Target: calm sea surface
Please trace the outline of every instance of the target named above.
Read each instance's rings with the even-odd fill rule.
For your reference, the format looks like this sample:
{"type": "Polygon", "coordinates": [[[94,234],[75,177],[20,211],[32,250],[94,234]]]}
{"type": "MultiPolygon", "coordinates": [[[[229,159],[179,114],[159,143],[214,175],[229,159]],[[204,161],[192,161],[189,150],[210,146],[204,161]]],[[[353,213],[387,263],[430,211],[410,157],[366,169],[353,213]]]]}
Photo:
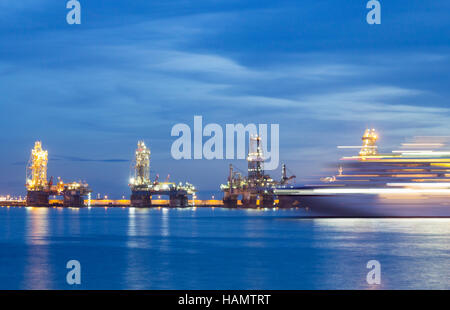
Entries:
{"type": "Polygon", "coordinates": [[[1,207],[0,212],[0,289],[258,289],[450,289],[450,219],[300,219],[296,210],[229,210],[217,208],[177,209],[92,208],[88,209],[37,208],[1,207]],[[366,281],[367,262],[374,259],[381,263],[382,278],[380,286],[369,286],[366,281]],[[66,282],[66,262],[73,259],[81,263],[81,285],[69,286],[66,282]]]}

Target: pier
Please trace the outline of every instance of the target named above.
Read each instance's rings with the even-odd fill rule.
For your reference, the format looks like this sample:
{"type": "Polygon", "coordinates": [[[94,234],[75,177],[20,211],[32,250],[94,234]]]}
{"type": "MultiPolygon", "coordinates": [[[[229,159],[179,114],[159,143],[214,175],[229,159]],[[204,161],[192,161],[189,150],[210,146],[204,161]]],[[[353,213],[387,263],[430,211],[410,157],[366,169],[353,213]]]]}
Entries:
{"type": "MultiPolygon", "coordinates": [[[[101,199],[91,200],[85,199],[82,204],[82,207],[134,207],[129,199],[119,199],[115,200],[111,199],[101,199]]],[[[183,207],[212,207],[235,208],[244,208],[244,203],[239,199],[234,206],[224,204],[223,200],[212,199],[202,200],[196,199],[194,200],[188,200],[188,204],[183,207]]],[[[26,200],[0,200],[0,207],[26,207],[27,203],[26,200]]],[[[149,207],[172,207],[169,199],[157,199],[152,201],[152,205],[149,207]]],[[[46,207],[71,207],[66,205],[65,205],[63,200],[55,199],[50,199],[46,207]]],[[[257,201],[254,208],[264,207],[261,201],[257,201]]],[[[275,199],[273,207],[278,207],[278,200],[275,199]]]]}

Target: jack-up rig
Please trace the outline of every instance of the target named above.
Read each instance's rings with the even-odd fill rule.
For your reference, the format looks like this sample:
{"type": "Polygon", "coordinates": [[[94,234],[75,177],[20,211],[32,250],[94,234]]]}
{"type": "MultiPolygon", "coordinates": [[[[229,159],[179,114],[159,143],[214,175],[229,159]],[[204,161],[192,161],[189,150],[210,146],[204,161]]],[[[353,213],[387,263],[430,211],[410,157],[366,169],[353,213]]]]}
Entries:
{"type": "Polygon", "coordinates": [[[31,152],[31,156],[27,167],[26,180],[27,195],[26,202],[27,206],[40,207],[50,207],[49,196],[63,196],[63,207],[84,207],[84,201],[83,197],[89,194],[91,191],[88,184],[79,182],[65,183],[59,178],[57,183],[53,185],[53,178],[52,176],[48,182],[47,177],[48,151],[42,149],[42,143],[38,140],[31,152]]]}
{"type": "Polygon", "coordinates": [[[193,195],[196,191],[195,187],[191,184],[186,182],[185,184],[169,182],[169,175],[164,182],[159,182],[158,174],[153,182],[150,178],[150,150],[145,145],[144,141],[138,141],[137,148],[135,154],[135,159],[133,165],[133,175],[130,179],[131,196],[130,201],[130,205],[134,207],[148,207],[152,206],[152,195],[163,196],[169,196],[169,207],[184,207],[188,206],[188,196],[193,195]]]}
{"type": "Polygon", "coordinates": [[[274,191],[275,187],[288,184],[292,179],[296,179],[294,175],[288,177],[285,164],[282,165],[282,176],[280,181],[273,180],[270,176],[265,174],[263,165],[265,160],[261,144],[261,137],[257,136],[251,136],[250,139],[249,153],[247,157],[248,167],[248,177],[243,177],[241,173],[234,171],[234,167],[230,164],[228,180],[227,184],[221,185],[221,189],[224,193],[223,203],[225,207],[236,207],[240,197],[243,206],[251,208],[260,207],[273,207],[275,204],[275,198],[274,191]]]}

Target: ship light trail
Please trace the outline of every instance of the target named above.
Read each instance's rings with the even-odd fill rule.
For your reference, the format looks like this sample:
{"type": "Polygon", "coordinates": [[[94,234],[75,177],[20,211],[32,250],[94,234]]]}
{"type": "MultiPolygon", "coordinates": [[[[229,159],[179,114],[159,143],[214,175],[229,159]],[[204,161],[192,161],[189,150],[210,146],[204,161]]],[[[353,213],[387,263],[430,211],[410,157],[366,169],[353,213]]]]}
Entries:
{"type": "Polygon", "coordinates": [[[387,186],[396,187],[406,187],[425,188],[443,188],[450,187],[450,183],[387,183],[387,186]]]}
{"type": "Polygon", "coordinates": [[[283,193],[293,195],[330,195],[353,194],[357,194],[380,195],[386,194],[405,195],[414,195],[418,194],[433,195],[450,195],[450,189],[424,189],[402,188],[397,189],[393,188],[329,188],[320,188],[316,189],[311,189],[289,190],[284,190],[283,193]]]}
{"type": "MultiPolygon", "coordinates": [[[[363,142],[359,154],[341,157],[337,170],[331,175],[320,177],[321,184],[306,184],[300,187],[288,189],[279,189],[274,192],[286,206],[300,206],[319,213],[330,214],[379,214],[383,216],[387,214],[404,214],[403,211],[415,209],[412,214],[443,214],[450,204],[450,137],[440,138],[416,138],[410,143],[403,144],[398,150],[385,154],[379,153],[376,144],[378,137],[373,129],[367,129],[363,136],[363,142]]],[[[356,146],[337,146],[341,149],[348,149],[357,148],[356,146]]]]}

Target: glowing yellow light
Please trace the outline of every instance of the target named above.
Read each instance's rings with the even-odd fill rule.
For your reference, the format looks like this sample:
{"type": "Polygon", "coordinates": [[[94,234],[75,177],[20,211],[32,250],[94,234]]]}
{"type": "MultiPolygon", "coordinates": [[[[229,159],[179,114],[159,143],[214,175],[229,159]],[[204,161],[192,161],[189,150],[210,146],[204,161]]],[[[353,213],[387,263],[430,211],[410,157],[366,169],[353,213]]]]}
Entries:
{"type": "Polygon", "coordinates": [[[39,190],[44,188],[48,186],[47,178],[47,174],[48,152],[42,149],[42,144],[40,141],[36,141],[33,149],[32,150],[30,159],[29,164],[27,168],[27,186],[28,190],[39,190]]]}
{"type": "Polygon", "coordinates": [[[377,149],[376,142],[378,138],[377,134],[375,133],[375,129],[366,129],[362,138],[363,142],[363,145],[359,154],[362,157],[369,156],[373,156],[378,154],[377,149]]]}

